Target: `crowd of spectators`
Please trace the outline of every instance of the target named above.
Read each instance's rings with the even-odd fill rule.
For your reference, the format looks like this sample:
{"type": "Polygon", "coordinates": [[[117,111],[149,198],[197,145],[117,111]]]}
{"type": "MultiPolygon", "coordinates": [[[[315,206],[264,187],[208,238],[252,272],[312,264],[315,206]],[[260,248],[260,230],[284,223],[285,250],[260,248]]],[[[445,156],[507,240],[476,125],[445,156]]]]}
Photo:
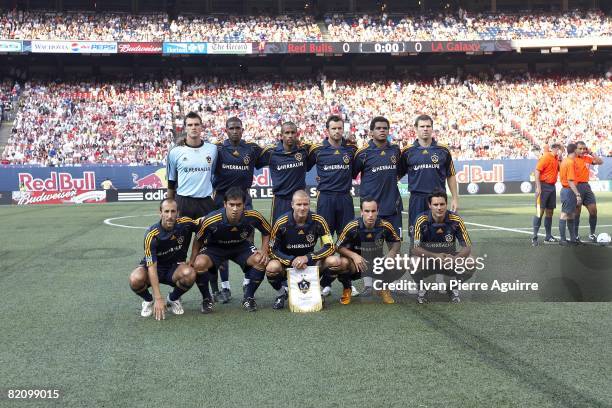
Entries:
{"type": "Polygon", "coordinates": [[[213,142],[223,140],[225,120],[231,116],[241,117],[245,128],[245,138],[266,146],[276,142],[282,121],[292,121],[297,124],[302,141],[319,143],[324,135],[326,118],[333,113],[346,118],[346,133],[355,135],[360,146],[368,142],[369,122],[373,116],[382,115],[390,118],[392,140],[404,147],[415,139],[413,120],[420,113],[430,114],[434,119],[434,137],[450,147],[456,160],[537,158],[546,144],[583,140],[601,156],[612,156],[612,80],[604,77],[497,77],[487,79],[442,77],[427,81],[412,79],[333,79],[322,76],[316,79],[269,78],[265,80],[198,78],[183,82],[175,79],[114,81],[102,83],[86,82],[31,82],[25,84],[11,136],[1,158],[3,164],[75,165],[88,163],[163,164],[168,150],[181,130],[185,112],[196,111],[203,117],[205,138],[213,142]]]}
{"type": "Polygon", "coordinates": [[[0,120],[4,121],[9,119],[8,117],[13,109],[13,105],[16,101],[19,95],[20,91],[20,85],[16,82],[10,79],[6,79],[0,82],[0,120]]]}
{"type": "Polygon", "coordinates": [[[51,40],[150,41],[254,42],[319,41],[325,39],[332,41],[404,41],[427,40],[486,40],[540,38],[572,38],[612,36],[612,18],[599,11],[573,11],[565,13],[473,14],[460,10],[453,13],[403,15],[399,16],[386,14],[349,16],[340,14],[326,16],[324,20],[328,33],[322,33],[315,19],[310,16],[239,16],[217,15],[180,15],[171,20],[165,13],[144,14],[67,12],[63,13],[48,11],[3,11],[0,16],[0,39],[51,40]]]}

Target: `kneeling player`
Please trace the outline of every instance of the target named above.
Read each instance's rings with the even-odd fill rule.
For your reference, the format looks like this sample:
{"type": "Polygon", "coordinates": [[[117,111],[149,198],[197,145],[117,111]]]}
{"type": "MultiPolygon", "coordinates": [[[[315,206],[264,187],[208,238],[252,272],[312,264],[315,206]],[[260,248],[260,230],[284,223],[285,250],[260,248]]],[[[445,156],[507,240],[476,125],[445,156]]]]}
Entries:
{"type": "Polygon", "coordinates": [[[286,268],[292,268],[302,269],[309,266],[321,265],[324,270],[328,268],[337,268],[339,264],[337,257],[330,257],[335,251],[335,246],[327,224],[323,218],[309,210],[310,202],[308,194],[303,190],[298,190],[293,194],[291,203],[292,211],[284,214],[275,222],[272,231],[271,259],[266,268],[266,275],[272,287],[276,290],[278,294],[272,309],[282,309],[287,298],[286,275],[286,268]],[[315,245],[320,238],[322,245],[320,249],[315,251],[315,245]]]}
{"type": "Polygon", "coordinates": [[[435,190],[428,198],[428,203],[430,210],[420,215],[416,220],[414,232],[414,247],[411,255],[421,258],[418,270],[413,275],[413,279],[418,285],[417,303],[421,304],[426,302],[426,292],[423,288],[423,279],[434,274],[443,274],[452,277],[447,290],[450,300],[454,303],[460,302],[459,291],[451,287],[459,281],[467,281],[472,275],[475,262],[466,262],[471,252],[471,242],[463,221],[460,217],[447,209],[447,193],[441,190],[435,190]],[[455,250],[457,240],[462,247],[460,251],[455,250]]]}
{"type": "Polygon", "coordinates": [[[164,199],[160,205],[160,221],[149,228],[145,234],[144,249],[145,255],[139,266],[130,273],[129,281],[131,289],[139,296],[143,298],[141,316],[147,317],[154,313],[157,321],[165,318],[165,309],[166,303],[174,314],[179,315],[184,313],[180,300],[181,296],[193,286],[196,276],[194,271],[188,264],[184,263],[192,233],[197,231],[198,223],[187,217],[177,218],[177,202],[173,199],[164,199]],[[160,283],[173,286],[174,290],[169,294],[164,302],[160,290],[160,283]],[[153,297],[148,289],[150,285],[153,289],[153,297]]]}
{"type": "MultiPolygon", "coordinates": [[[[238,187],[232,187],[226,193],[224,199],[224,208],[211,212],[202,223],[192,250],[192,263],[197,274],[197,285],[208,288],[209,270],[213,266],[217,267],[225,261],[232,260],[242,268],[248,281],[243,300],[243,307],[250,312],[258,310],[254,298],[255,292],[264,278],[266,265],[268,261],[269,241],[271,227],[262,215],[254,210],[245,210],[246,195],[244,190],[238,187]],[[255,227],[262,233],[261,251],[251,244],[249,238],[254,232],[255,227]]],[[[211,313],[213,304],[209,295],[203,301],[201,309],[202,313],[211,313]]]]}
{"type": "MultiPolygon", "coordinates": [[[[359,280],[368,269],[368,264],[372,265],[375,257],[383,257],[383,246],[385,241],[390,247],[386,257],[394,258],[401,248],[401,239],[392,224],[378,217],[378,203],[371,197],[364,197],[361,201],[361,217],[349,222],[338,238],[338,252],[341,256],[338,279],[343,285],[343,294],[340,301],[343,304],[349,304],[351,300],[351,280],[359,280]]],[[[391,304],[396,303],[388,290],[381,290],[380,294],[384,303],[391,304]]],[[[364,277],[365,287],[372,288],[372,277],[364,277]]]]}

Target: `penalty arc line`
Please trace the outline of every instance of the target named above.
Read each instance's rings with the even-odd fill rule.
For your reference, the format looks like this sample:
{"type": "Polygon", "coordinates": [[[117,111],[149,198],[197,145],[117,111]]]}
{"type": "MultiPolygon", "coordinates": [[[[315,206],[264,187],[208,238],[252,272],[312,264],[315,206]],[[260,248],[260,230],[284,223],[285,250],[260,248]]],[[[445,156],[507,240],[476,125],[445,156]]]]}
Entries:
{"type": "Polygon", "coordinates": [[[137,229],[145,229],[145,230],[149,227],[133,226],[125,225],[121,224],[113,223],[113,221],[123,219],[140,217],[158,215],[156,214],[141,214],[139,215],[133,215],[117,217],[108,218],[103,221],[104,224],[111,226],[124,228],[137,229]]]}

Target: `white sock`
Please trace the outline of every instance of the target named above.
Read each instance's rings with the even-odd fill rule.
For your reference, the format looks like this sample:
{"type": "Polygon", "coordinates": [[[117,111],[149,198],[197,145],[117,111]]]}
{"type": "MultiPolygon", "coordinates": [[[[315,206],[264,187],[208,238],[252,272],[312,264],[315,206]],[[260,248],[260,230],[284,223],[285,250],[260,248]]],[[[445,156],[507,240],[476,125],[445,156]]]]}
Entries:
{"type": "Polygon", "coordinates": [[[250,279],[244,278],[243,281],[243,286],[245,286],[249,284],[250,283],[250,279]]]}
{"type": "Polygon", "coordinates": [[[225,289],[230,289],[230,282],[228,281],[222,281],[221,284],[222,288],[225,289]]]}
{"type": "Polygon", "coordinates": [[[363,279],[364,283],[364,287],[372,287],[373,285],[373,278],[371,277],[364,277],[363,279]]]}

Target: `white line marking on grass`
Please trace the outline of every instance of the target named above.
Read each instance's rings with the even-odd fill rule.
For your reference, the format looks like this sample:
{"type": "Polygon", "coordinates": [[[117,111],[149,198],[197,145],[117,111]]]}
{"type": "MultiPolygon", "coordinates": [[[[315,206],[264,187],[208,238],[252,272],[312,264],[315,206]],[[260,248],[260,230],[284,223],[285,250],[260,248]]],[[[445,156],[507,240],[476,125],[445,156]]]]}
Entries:
{"type": "Polygon", "coordinates": [[[137,229],[145,229],[145,230],[149,227],[132,226],[114,223],[112,221],[116,220],[141,217],[157,215],[155,214],[142,214],[140,215],[134,215],[124,216],[118,217],[108,218],[104,220],[104,224],[111,226],[124,228],[137,229]]]}

